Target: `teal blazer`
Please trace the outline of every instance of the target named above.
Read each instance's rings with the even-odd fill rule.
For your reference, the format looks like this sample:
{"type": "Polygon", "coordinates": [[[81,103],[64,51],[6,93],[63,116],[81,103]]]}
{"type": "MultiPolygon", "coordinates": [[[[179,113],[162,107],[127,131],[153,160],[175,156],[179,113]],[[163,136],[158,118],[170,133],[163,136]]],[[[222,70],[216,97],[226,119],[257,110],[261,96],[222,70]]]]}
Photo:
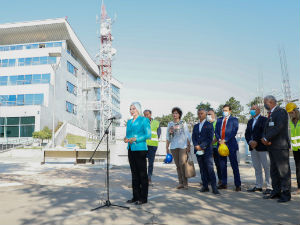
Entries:
{"type": "Polygon", "coordinates": [[[146,140],[151,138],[151,130],[150,123],[149,119],[141,116],[140,117],[139,115],[133,123],[133,119],[128,120],[127,123],[126,134],[126,138],[131,138],[136,137],[136,142],[131,143],[133,144],[128,143],[128,150],[129,148],[133,151],[143,151],[148,150],[146,142],[146,140]]]}

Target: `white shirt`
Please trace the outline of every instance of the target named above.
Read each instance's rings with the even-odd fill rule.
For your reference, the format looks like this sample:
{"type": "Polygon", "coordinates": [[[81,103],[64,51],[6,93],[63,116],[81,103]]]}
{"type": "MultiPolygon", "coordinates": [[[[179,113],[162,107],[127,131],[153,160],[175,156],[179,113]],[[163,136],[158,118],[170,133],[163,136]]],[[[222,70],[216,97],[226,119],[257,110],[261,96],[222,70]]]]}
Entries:
{"type": "Polygon", "coordinates": [[[275,109],[277,106],[275,106],[270,112],[272,113],[275,109]]]}
{"type": "Polygon", "coordinates": [[[229,118],[231,115],[228,116],[223,118],[220,131],[220,137],[222,137],[222,129],[225,118],[227,118],[226,122],[225,129],[226,130],[227,123],[229,119],[229,118]]]}
{"type": "Polygon", "coordinates": [[[170,149],[174,149],[178,148],[183,149],[187,148],[187,140],[191,141],[191,136],[189,132],[188,127],[186,123],[182,121],[180,121],[180,125],[179,127],[172,121],[168,123],[166,138],[170,143],[170,149]],[[175,129],[173,135],[170,135],[169,131],[170,127],[174,127],[175,126],[180,129],[175,129]]]}
{"type": "Polygon", "coordinates": [[[204,119],[201,123],[199,120],[199,133],[201,133],[202,128],[204,124],[206,121],[206,119],[204,119]]]}
{"type": "Polygon", "coordinates": [[[260,116],[260,114],[255,117],[253,117],[253,118],[252,131],[257,121],[260,116]]]}

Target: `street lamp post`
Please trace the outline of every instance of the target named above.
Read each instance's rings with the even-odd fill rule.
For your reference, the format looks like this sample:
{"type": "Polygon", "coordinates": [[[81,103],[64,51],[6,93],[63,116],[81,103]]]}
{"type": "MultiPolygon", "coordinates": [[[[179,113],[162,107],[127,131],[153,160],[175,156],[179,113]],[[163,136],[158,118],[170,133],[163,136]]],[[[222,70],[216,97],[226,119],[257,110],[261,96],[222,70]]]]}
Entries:
{"type": "MultiPolygon", "coordinates": [[[[51,66],[53,70],[53,102],[52,119],[52,148],[56,147],[55,146],[55,110],[56,92],[56,73],[58,68],[60,64],[60,60],[55,64],[51,64],[51,66]]],[[[59,52],[55,52],[53,53],[49,53],[49,56],[52,57],[61,57],[61,53],[59,52]]]]}

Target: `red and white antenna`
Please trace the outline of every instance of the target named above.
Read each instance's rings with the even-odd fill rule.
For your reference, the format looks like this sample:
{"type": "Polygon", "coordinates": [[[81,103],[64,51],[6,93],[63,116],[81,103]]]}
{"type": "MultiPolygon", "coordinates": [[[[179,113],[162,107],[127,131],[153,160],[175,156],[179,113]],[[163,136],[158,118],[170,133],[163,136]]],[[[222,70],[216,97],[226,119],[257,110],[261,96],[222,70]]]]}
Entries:
{"type": "MultiPolygon", "coordinates": [[[[116,51],[112,46],[112,34],[111,36],[112,21],[107,14],[105,6],[103,0],[102,0],[101,9],[100,32],[100,57],[99,59],[101,83],[100,88],[101,86],[101,93],[100,116],[100,135],[102,136],[109,124],[109,120],[108,119],[112,117],[112,104],[111,89],[112,69],[111,64],[112,66],[112,59],[116,52],[116,51]]],[[[109,137],[112,138],[112,130],[110,126],[110,133],[109,137]]]]}

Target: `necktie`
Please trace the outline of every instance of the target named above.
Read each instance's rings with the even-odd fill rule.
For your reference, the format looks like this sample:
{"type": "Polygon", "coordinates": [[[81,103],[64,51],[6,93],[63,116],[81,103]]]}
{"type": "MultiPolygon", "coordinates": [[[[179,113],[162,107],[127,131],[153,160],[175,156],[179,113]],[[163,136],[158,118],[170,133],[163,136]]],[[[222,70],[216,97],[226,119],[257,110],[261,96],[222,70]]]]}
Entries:
{"type": "Polygon", "coordinates": [[[268,115],[268,120],[270,118],[271,112],[269,110],[268,115]]]}
{"type": "Polygon", "coordinates": [[[223,122],[222,128],[222,132],[221,139],[224,140],[225,138],[225,130],[227,121],[227,117],[226,116],[223,122]]]}

